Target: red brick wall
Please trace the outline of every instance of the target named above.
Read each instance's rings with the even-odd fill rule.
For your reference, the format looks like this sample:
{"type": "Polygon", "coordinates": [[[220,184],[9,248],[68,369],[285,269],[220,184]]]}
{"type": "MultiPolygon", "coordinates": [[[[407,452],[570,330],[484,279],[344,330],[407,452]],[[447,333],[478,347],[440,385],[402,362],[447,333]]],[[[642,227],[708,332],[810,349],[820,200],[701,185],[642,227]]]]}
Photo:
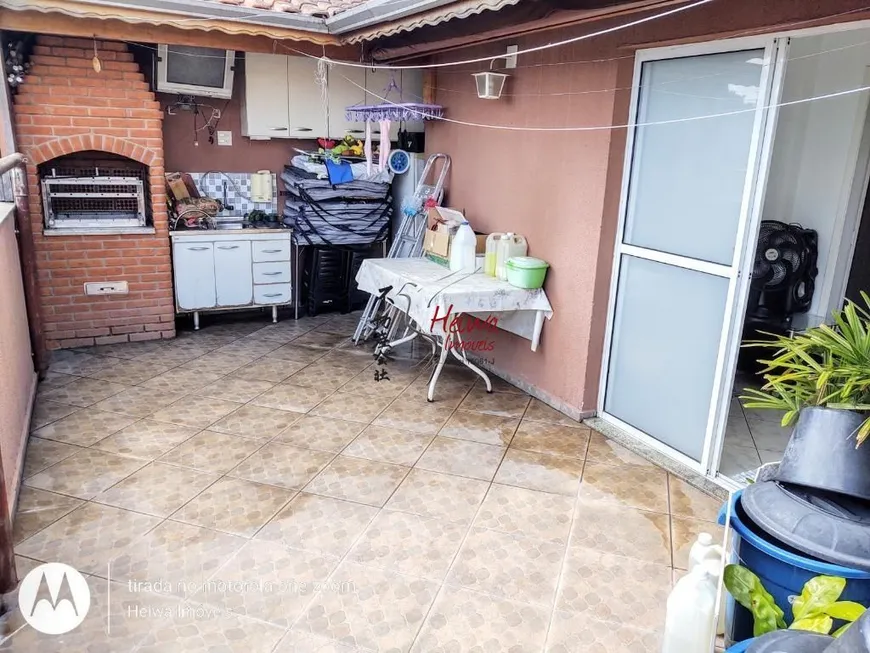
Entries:
{"type": "Polygon", "coordinates": [[[32,68],[14,101],[14,117],[19,149],[27,158],[30,208],[43,306],[44,326],[49,348],[57,348],[174,337],[174,312],[164,175],[162,111],[124,43],[96,41],[102,68],[98,74],[92,67],[93,40],[39,36],[31,58],[32,68]],[[91,149],[129,157],[149,167],[152,214],[155,235],[45,235],[37,168],[40,164],[62,155],[91,149]],[[114,296],[85,296],[84,282],[127,280],[130,294],[114,296]]]}

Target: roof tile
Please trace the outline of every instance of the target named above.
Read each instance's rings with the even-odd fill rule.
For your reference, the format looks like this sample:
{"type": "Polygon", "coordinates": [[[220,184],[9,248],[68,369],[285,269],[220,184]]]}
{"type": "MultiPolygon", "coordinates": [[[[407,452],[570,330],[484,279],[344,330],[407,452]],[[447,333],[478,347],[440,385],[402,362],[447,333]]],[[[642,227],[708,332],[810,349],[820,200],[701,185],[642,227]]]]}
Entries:
{"type": "Polygon", "coordinates": [[[332,16],[365,3],[369,0],[210,0],[219,3],[259,10],[301,14],[321,17],[332,16]]]}

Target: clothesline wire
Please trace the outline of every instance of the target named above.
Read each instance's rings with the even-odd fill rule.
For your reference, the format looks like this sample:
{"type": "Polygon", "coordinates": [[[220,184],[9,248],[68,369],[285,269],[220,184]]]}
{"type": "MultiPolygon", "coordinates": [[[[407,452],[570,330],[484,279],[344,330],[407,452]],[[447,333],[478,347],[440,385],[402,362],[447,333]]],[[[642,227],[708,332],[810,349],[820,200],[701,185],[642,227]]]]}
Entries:
{"type": "MultiPolygon", "coordinates": [[[[697,0],[692,3],[592,32],[560,41],[554,42],[517,51],[511,56],[518,56],[564,46],[601,36],[617,32],[678,14],[712,2],[717,0],[697,0]]],[[[330,64],[342,66],[362,68],[399,70],[408,69],[426,69],[452,67],[477,63],[491,62],[498,59],[505,59],[505,54],[458,61],[431,64],[409,65],[385,65],[350,62],[332,59],[328,57],[319,57],[279,44],[286,49],[307,57],[317,59],[324,59],[330,64]]]]}
{"type": "MultiPolygon", "coordinates": [[[[676,119],[630,123],[618,125],[610,125],[575,127],[519,127],[504,125],[493,125],[459,120],[443,117],[437,120],[459,125],[496,130],[528,132],[593,132],[677,124],[754,113],[758,110],[757,106],[752,108],[676,119]]],[[[774,104],[765,105],[763,109],[767,109],[799,105],[811,102],[837,98],[864,92],[870,91],[870,86],[863,86],[836,92],[774,104]]],[[[430,116],[424,111],[406,107],[407,110],[417,115],[423,120],[430,116]]],[[[397,104],[375,94],[369,90],[369,94],[388,104],[397,104]]],[[[339,73],[346,81],[363,90],[367,89],[339,73]]]]}

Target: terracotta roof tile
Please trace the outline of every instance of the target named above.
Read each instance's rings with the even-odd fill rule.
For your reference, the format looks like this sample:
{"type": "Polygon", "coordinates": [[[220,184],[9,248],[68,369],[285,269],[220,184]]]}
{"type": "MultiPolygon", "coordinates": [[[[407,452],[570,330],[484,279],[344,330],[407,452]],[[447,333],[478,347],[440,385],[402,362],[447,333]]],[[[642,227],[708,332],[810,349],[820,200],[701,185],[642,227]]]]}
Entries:
{"type": "Polygon", "coordinates": [[[313,16],[323,17],[332,16],[365,3],[369,0],[211,0],[214,2],[253,9],[290,13],[296,13],[313,16]]]}

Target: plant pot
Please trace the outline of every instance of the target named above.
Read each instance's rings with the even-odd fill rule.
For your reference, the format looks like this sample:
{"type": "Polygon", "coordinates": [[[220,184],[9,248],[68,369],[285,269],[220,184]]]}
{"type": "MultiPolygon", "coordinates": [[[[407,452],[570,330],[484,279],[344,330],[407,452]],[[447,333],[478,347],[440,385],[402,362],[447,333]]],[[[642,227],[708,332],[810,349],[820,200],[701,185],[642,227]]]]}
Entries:
{"type": "MultiPolygon", "coordinates": [[[[847,583],[840,600],[857,602],[863,605],[870,605],[870,573],[824,562],[805,556],[774,540],[748,518],[740,504],[741,490],[731,496],[731,514],[730,525],[733,530],[733,555],[731,562],[741,564],[757,575],[765,588],[773,597],[776,603],[785,613],[785,619],[788,624],[794,619],[788,597],[800,594],[804,584],[813,577],[820,575],[838,576],[846,579],[847,583]]],[[[753,636],[753,617],[747,609],[736,603],[729,594],[726,603],[726,635],[730,641],[741,642],[753,636]]],[[[725,525],[726,511],[724,505],[719,514],[719,524],[725,525]]]]}
{"type": "Polygon", "coordinates": [[[864,419],[860,414],[852,411],[814,407],[803,409],[779,465],[777,480],[797,485],[840,493],[870,501],[870,446],[864,445],[856,448],[856,433],[864,419]]]}

